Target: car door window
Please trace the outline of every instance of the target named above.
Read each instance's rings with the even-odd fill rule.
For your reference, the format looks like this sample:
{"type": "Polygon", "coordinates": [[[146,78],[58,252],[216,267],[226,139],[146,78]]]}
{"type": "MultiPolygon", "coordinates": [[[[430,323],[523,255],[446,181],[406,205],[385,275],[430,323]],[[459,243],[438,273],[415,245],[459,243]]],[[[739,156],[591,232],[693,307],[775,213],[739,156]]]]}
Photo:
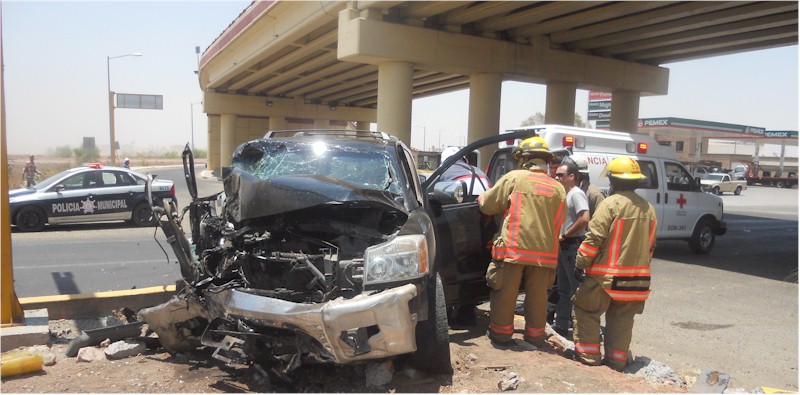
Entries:
{"type": "Polygon", "coordinates": [[[656,164],[654,162],[645,160],[638,160],[640,166],[640,170],[642,174],[647,178],[640,180],[638,188],[643,189],[657,189],[659,185],[658,181],[656,164]]]}
{"type": "Polygon", "coordinates": [[[673,191],[692,191],[692,178],[688,172],[683,167],[676,163],[665,162],[665,169],[667,180],[667,189],[673,191]]]}
{"type": "Polygon", "coordinates": [[[82,189],[88,187],[89,180],[85,178],[86,173],[80,173],[82,174],[77,174],[67,178],[61,183],[58,185],[63,185],[65,190],[75,190],[82,189]]]}

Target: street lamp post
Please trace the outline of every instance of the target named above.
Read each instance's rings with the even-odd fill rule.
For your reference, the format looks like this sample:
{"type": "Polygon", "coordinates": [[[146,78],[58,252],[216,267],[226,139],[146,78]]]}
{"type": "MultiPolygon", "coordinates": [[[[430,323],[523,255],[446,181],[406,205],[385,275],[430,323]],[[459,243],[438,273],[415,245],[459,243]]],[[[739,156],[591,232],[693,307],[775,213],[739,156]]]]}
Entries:
{"type": "Polygon", "coordinates": [[[111,89],[110,82],[110,60],[113,59],[130,56],[143,56],[140,52],[116,56],[107,56],[107,70],[108,92],[109,129],[110,133],[110,159],[111,165],[116,165],[116,146],[115,133],[114,110],[114,93],[111,89]]]}
{"type": "Polygon", "coordinates": [[[201,102],[194,102],[190,104],[191,126],[191,148],[193,152],[195,148],[194,145],[194,140],[193,119],[193,109],[194,105],[201,104],[203,103],[201,102]]]}

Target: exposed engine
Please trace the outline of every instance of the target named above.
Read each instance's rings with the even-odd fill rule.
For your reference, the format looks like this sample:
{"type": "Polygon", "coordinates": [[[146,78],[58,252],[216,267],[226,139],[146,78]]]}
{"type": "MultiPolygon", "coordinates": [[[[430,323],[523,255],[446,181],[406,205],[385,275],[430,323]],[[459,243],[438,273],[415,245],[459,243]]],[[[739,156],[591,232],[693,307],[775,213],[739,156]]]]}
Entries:
{"type": "Polygon", "coordinates": [[[405,219],[400,217],[397,212],[352,204],[319,207],[245,221],[237,226],[221,216],[204,215],[198,225],[199,230],[194,245],[203,277],[208,277],[209,285],[244,288],[249,292],[298,303],[322,303],[338,297],[350,298],[362,292],[363,264],[363,252],[369,246],[384,242],[399,229],[405,219]]]}

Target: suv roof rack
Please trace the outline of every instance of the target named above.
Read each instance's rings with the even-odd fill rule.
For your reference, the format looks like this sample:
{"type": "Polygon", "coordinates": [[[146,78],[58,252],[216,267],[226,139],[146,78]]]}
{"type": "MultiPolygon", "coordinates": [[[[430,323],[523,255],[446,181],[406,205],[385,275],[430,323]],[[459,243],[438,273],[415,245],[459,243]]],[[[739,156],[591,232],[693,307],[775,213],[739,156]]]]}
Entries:
{"type": "Polygon", "coordinates": [[[314,129],[303,129],[301,130],[291,130],[269,131],[265,134],[265,139],[281,137],[313,137],[317,136],[328,137],[334,137],[356,139],[383,140],[388,142],[391,138],[387,133],[374,131],[360,130],[336,129],[326,129],[322,130],[314,129]]]}

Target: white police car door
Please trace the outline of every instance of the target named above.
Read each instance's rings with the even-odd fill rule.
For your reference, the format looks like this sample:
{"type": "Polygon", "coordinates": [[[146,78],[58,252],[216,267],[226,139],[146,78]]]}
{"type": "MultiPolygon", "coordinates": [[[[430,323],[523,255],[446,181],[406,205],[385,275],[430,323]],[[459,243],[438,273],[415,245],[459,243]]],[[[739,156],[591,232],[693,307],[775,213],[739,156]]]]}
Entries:
{"type": "Polygon", "coordinates": [[[103,182],[100,172],[96,170],[90,170],[75,174],[53,185],[47,192],[45,198],[47,202],[45,207],[50,223],[75,222],[84,222],[97,220],[98,213],[95,209],[98,186],[103,182]]]}
{"type": "Polygon", "coordinates": [[[103,181],[102,188],[97,191],[98,200],[97,203],[97,209],[98,213],[110,219],[130,219],[134,203],[134,198],[144,192],[144,185],[138,185],[134,179],[125,172],[113,170],[102,170],[102,177],[103,181]]]}

